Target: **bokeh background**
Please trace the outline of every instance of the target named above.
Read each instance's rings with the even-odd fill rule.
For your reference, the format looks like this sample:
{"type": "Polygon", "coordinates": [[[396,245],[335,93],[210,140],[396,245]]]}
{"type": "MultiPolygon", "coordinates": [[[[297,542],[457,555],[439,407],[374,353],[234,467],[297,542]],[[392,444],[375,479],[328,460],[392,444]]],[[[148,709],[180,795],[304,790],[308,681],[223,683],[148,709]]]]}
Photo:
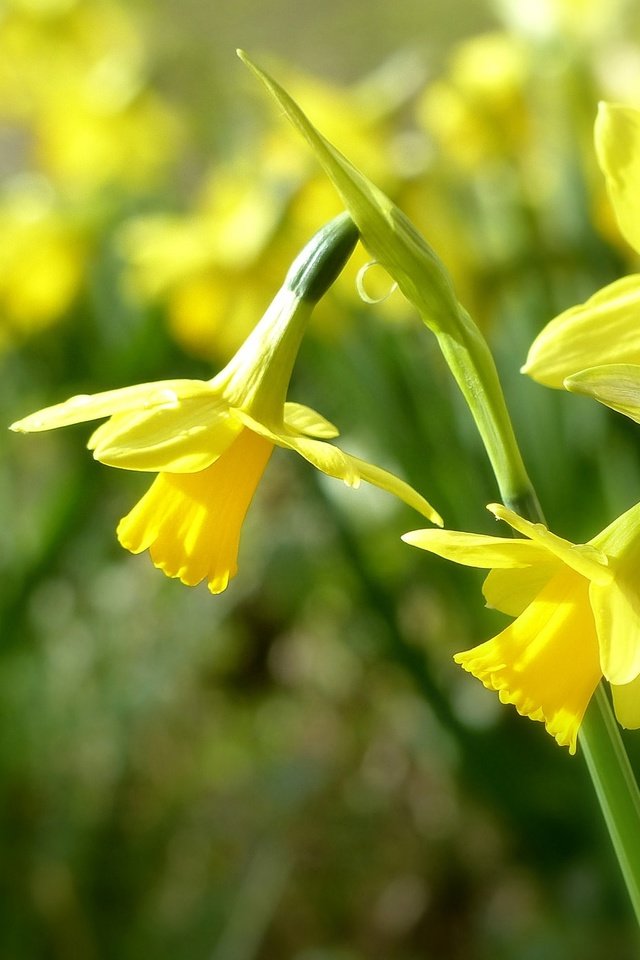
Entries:
{"type": "MultiPolygon", "coordinates": [[[[0,433],[0,841],[1,845],[0,956],[5,960],[370,960],[624,960],[638,955],[634,923],[583,763],[453,665],[450,655],[498,632],[505,619],[482,606],[480,572],[464,570],[401,544],[399,536],[422,520],[378,490],[352,491],[277,450],[250,512],[242,540],[239,576],[222,597],[168,580],[144,556],[130,557],[115,543],[114,526],[146,488],[149,478],[95,464],[84,448],[89,430],[79,427],[35,437],[0,433]]],[[[551,317],[635,266],[617,231],[594,158],[591,130],[599,98],[636,103],[640,77],[639,5],[615,0],[337,2],[161,0],[4,0],[0,5],[0,392],[5,423],[73,394],[175,376],[209,377],[224,363],[266,307],[298,249],[340,206],[307,152],[233,54],[240,45],[279,77],[322,130],[407,210],[451,269],[459,295],[492,344],[528,466],[554,529],[573,540],[586,540],[639,498],[638,428],[585,399],[544,390],[518,374],[532,338],[551,317]]],[[[428,332],[374,268],[364,277],[373,305],[358,296],[355,273],[368,257],[361,249],[318,310],[297,364],[291,397],[316,407],[341,427],[344,447],[394,470],[426,494],[453,528],[493,532],[484,505],[497,495],[482,449],[428,332]]],[[[638,737],[625,738],[640,770],[638,737]]]]}

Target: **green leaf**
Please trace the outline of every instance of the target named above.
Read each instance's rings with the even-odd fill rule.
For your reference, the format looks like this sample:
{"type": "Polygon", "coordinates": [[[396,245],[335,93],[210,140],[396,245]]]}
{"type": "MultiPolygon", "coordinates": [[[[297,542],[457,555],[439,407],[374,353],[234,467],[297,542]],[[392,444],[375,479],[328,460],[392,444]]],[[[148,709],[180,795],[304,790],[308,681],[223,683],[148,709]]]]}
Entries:
{"type": "Polygon", "coordinates": [[[409,301],[416,307],[425,323],[436,333],[446,331],[453,334],[460,321],[460,309],[447,271],[433,250],[407,217],[387,196],[358,170],[314,127],[300,108],[279,84],[250,60],[246,53],[239,50],[238,55],[267,88],[291,121],[309,143],[317,158],[341,196],[348,211],[360,232],[363,242],[373,257],[388,271],[409,301]]]}

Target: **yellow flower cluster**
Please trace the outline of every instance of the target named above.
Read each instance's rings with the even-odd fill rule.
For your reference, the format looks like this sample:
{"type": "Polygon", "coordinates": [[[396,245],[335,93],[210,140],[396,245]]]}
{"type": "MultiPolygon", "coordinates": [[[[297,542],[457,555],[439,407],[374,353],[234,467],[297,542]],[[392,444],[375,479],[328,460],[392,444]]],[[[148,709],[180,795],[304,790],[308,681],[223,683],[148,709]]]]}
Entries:
{"type": "Polygon", "coordinates": [[[43,0],[37,3],[7,0],[0,17],[0,132],[2,136],[4,184],[0,196],[0,223],[3,229],[3,251],[0,255],[0,344],[9,344],[17,334],[29,334],[65,315],[79,292],[98,231],[113,214],[114,198],[122,193],[148,191],[173,161],[182,137],[182,122],[149,84],[147,57],[141,28],[128,8],[111,0],[43,0]]]}

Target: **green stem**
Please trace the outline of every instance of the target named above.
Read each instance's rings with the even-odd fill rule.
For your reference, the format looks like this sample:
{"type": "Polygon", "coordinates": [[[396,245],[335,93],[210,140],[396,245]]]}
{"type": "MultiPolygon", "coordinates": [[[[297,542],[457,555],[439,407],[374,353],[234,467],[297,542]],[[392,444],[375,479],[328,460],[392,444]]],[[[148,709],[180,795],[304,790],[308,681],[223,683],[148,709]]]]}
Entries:
{"type": "MultiPolygon", "coordinates": [[[[640,793],[607,695],[601,682],[591,700],[580,728],[579,741],[628,891],[637,921],[640,925],[640,793]]],[[[534,522],[545,522],[535,491],[524,470],[521,457],[509,421],[506,435],[509,441],[496,458],[487,448],[501,492],[512,491],[511,502],[504,502],[525,518],[534,522]]],[[[499,422],[496,437],[505,429],[499,422]]]]}
{"type": "Polygon", "coordinates": [[[639,925],[640,923],[640,793],[602,682],[598,687],[581,726],[579,741],[612,841],[639,925]]]}
{"type": "Polygon", "coordinates": [[[516,439],[491,351],[481,333],[463,308],[459,306],[458,321],[453,332],[442,330],[436,334],[443,355],[467,403],[483,442],[499,487],[503,503],[516,511],[521,502],[530,503],[531,508],[540,512],[539,504],[526,470],[516,439]]]}

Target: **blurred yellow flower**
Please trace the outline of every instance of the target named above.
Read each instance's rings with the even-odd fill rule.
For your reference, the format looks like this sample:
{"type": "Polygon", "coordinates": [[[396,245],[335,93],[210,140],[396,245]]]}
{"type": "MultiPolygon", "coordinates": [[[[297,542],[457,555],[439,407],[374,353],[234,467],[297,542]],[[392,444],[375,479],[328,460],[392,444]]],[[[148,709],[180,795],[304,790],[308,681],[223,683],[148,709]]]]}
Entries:
{"type": "Polygon", "coordinates": [[[126,6],[104,0],[85,0],[81,3],[45,2],[14,2],[0,22],[0,118],[25,128],[30,148],[22,163],[36,166],[59,185],[77,194],[114,184],[146,190],[174,157],[183,135],[181,119],[148,84],[146,58],[141,29],[126,6]]]}
{"type": "Polygon", "coordinates": [[[16,337],[36,332],[57,320],[71,305],[82,282],[88,250],[83,228],[58,207],[53,192],[44,179],[23,177],[8,182],[0,202],[0,230],[3,240],[0,250],[0,345],[6,344],[16,337]]]}
{"type": "MultiPolygon", "coordinates": [[[[531,346],[523,371],[537,381],[551,387],[562,387],[591,396],[640,422],[640,328],[636,319],[640,305],[640,275],[634,274],[616,281],[599,291],[583,304],[570,308],[551,321],[538,336],[531,346]]],[[[640,110],[621,105],[600,103],[595,128],[596,151],[619,227],[623,235],[636,252],[640,252],[640,110]]]]}
{"type": "Polygon", "coordinates": [[[75,86],[83,86],[90,77],[105,73],[105,65],[115,60],[128,65],[128,73],[140,75],[144,68],[144,45],[136,22],[123,5],[109,0],[78,0],[71,2],[56,0],[35,3],[11,1],[7,4],[0,23],[0,116],[20,117],[28,121],[42,114],[51,98],[66,90],[73,94],[75,86]]]}
{"type": "MultiPolygon", "coordinates": [[[[256,313],[262,309],[288,260],[291,248],[303,243],[313,224],[341,210],[338,198],[305,153],[278,127],[257,135],[226,163],[218,163],[206,179],[191,210],[183,214],[153,214],[133,219],[120,231],[120,249],[127,268],[127,284],[133,298],[159,300],[166,305],[170,328],[177,341],[190,352],[219,359],[230,356],[251,328],[256,313]]],[[[328,130],[348,143],[352,153],[387,184],[396,183],[395,162],[385,122],[417,82],[410,69],[396,64],[394,70],[343,90],[291,69],[284,70],[294,88],[309,98],[326,122],[328,130]]],[[[356,298],[355,276],[364,256],[359,253],[347,266],[344,280],[338,284],[346,301],[356,298]]],[[[320,303],[314,328],[335,331],[335,311],[320,303]]],[[[393,302],[383,308],[393,312],[393,302]]]]}
{"type": "Polygon", "coordinates": [[[124,388],[90,396],[80,396],[38,412],[12,425],[19,432],[41,431],[104,417],[110,418],[93,432],[88,444],[96,459],[111,466],[159,473],[146,495],[118,525],[117,534],[122,545],[136,554],[148,549],[154,563],[168,575],[192,586],[206,579],[212,593],[222,592],[236,572],[241,525],[274,446],[293,450],[321,471],[356,488],[363,479],[394,494],[435,522],[442,522],[428,502],[405,483],[384,470],[345,453],[325,440],[335,437],[339,431],[314,410],[284,400],[303,333],[316,301],[336,276],[357,241],[357,230],[344,214],[320,231],[295,261],[284,284],[257,326],[229,363],[210,381],[170,380],[124,388]]]}
{"type": "Polygon", "coordinates": [[[0,211],[3,242],[0,254],[0,345],[6,345],[19,333],[33,332],[63,317],[83,283],[96,232],[112,222],[123,192],[150,193],[175,157],[183,135],[183,124],[175,112],[150,86],[144,37],[133,11],[112,0],[7,0],[0,15],[0,133],[4,147],[2,159],[4,180],[0,211]]]}
{"type": "Polygon", "coordinates": [[[418,118],[436,142],[448,161],[452,160],[466,173],[494,159],[516,155],[525,143],[530,124],[529,111],[525,96],[526,83],[530,75],[529,51],[523,42],[505,32],[495,32],[475,37],[459,45],[452,54],[447,77],[428,84],[418,104],[418,118]]]}
{"type": "Polygon", "coordinates": [[[178,118],[158,96],[149,90],[132,91],[131,96],[113,104],[106,96],[103,102],[92,97],[87,89],[62,90],[58,97],[52,98],[36,127],[38,165],[55,181],[71,192],[89,191],[114,183],[122,187],[147,191],[175,158],[182,138],[182,127],[178,118]]]}
{"type": "Polygon", "coordinates": [[[629,5],[629,0],[536,0],[536,3],[523,3],[519,0],[494,0],[495,5],[513,29],[518,30],[535,38],[544,39],[559,37],[567,39],[601,41],[604,35],[618,27],[625,10],[629,5]]]}
{"type": "Polygon", "coordinates": [[[535,91],[539,62],[529,42],[506,31],[495,31],[467,39],[454,47],[443,72],[426,85],[416,103],[416,117],[420,131],[430,149],[425,170],[411,186],[414,197],[409,201],[402,195],[403,209],[412,206],[427,225],[432,244],[448,265],[462,301],[481,327],[493,320],[502,280],[524,256],[530,227],[524,215],[525,204],[544,207],[545,197],[533,180],[545,166],[532,158],[543,146],[545,127],[538,121],[535,91]]]}
{"type": "Polygon", "coordinates": [[[456,662],[498,693],[502,702],[514,704],[520,714],[545,723],[547,731],[574,754],[578,730],[590,699],[602,675],[610,682],[616,714],[623,727],[640,728],[640,592],[636,581],[640,555],[640,503],[630,509],[585,545],[575,545],[551,533],[544,525],[530,523],[501,505],[491,504],[488,509],[522,535],[523,539],[500,538],[446,530],[417,530],[403,536],[404,541],[469,567],[492,568],[482,588],[487,604],[517,619],[491,640],[455,656],[456,662]]]}

